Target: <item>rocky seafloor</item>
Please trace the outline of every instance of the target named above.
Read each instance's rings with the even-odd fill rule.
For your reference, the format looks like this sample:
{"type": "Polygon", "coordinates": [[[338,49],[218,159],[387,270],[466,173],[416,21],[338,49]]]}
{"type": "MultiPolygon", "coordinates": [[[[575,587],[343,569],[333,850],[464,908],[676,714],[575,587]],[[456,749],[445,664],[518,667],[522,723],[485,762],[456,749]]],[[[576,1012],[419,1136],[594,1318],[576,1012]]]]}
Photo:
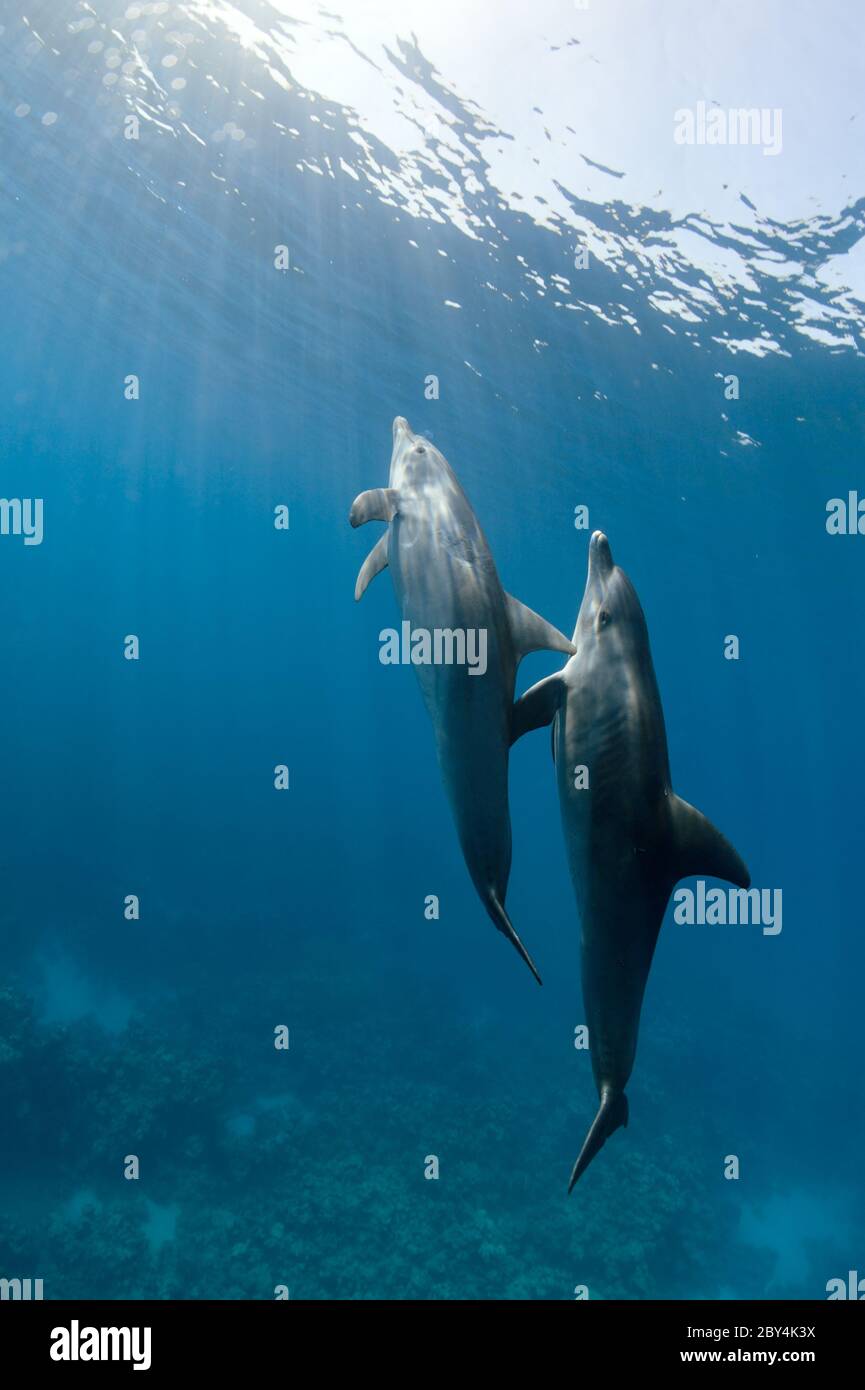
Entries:
{"type": "MultiPolygon", "coordinates": [[[[46,1298],[273,1298],[280,1284],[300,1299],[573,1299],[579,1285],[593,1298],[820,1296],[833,1259],[819,1220],[788,1250],[759,1215],[774,1198],[770,1172],[748,1187],[723,1181],[721,1161],[729,1141],[713,1106],[711,1085],[699,1114],[687,1113],[676,1093],[683,1041],[657,1008],[642,1057],[629,1131],[616,1135],[569,1200],[565,1194],[569,1168],[592,1114],[594,1096],[586,1069],[573,1085],[574,1058],[554,1053],[548,1038],[506,1035],[500,1022],[443,1013],[435,990],[392,988],[371,974],[345,971],[321,989],[321,962],[312,958],[286,982],[249,968],[224,990],[188,983],[151,999],[111,1032],[88,1015],[66,1023],[46,1022],[23,986],[8,985],[0,994],[0,1111],[3,1127],[0,1275],[43,1278],[46,1298]],[[273,1049],[273,1026],[284,1021],[291,1027],[288,1052],[273,1049]],[[141,1163],[138,1180],[124,1179],[124,1161],[134,1153],[141,1163]],[[439,1158],[439,1180],[424,1178],[425,1159],[439,1158]]],[[[729,1093],[732,1072],[712,1082],[729,1093]]]]}

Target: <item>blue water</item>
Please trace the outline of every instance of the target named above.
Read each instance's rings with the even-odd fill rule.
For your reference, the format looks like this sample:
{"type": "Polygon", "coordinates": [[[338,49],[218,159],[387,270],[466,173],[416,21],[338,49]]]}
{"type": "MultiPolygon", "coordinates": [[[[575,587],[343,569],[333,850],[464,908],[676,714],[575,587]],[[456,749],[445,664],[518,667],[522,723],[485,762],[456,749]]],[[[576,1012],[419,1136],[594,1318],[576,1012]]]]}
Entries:
{"type": "MultiPolygon", "coordinates": [[[[0,796],[0,1277],[43,1278],[46,1297],[274,1298],[500,1299],[636,1298],[825,1297],[827,1281],[865,1267],[862,1052],[863,538],[826,533],[826,501],[865,487],[861,449],[865,307],[845,269],[865,228],[862,167],[844,167],[846,194],[815,206],[794,186],[795,216],[760,210],[781,162],[755,156],[730,188],[712,171],[723,215],[681,186],[651,204],[632,195],[599,126],[560,157],[555,210],[492,165],[526,143],[483,107],[488,74],[509,54],[519,101],[522,32],[515,8],[476,19],[477,96],[442,70],[396,7],[368,6],[379,28],[360,64],[375,110],[362,114],[329,71],[363,41],[357,21],[310,5],[156,5],[38,0],[2,10],[0,455],[4,498],[44,498],[43,543],[0,535],[3,781],[0,796]],[[354,495],[386,483],[396,413],[444,451],[481,519],[506,589],[570,633],[583,591],[589,532],[573,525],[583,503],[635,584],[647,618],[667,723],[674,786],[736,842],[758,886],[783,890],[783,929],[664,925],[647,993],[627,1129],[612,1138],[569,1200],[566,1179],[597,1103],[587,1054],[572,1045],[581,1013],[578,917],[568,876],[547,735],[523,739],[510,760],[514,858],[507,908],[546,981],[541,991],[488,921],[465,871],[437,770],[432,734],[412,670],[381,665],[377,634],[399,617],[386,572],[355,606],[354,576],[375,537],[347,526],[354,495]],[[745,268],[739,279],[691,260],[669,238],[685,225],[711,255],[745,268]],[[389,102],[416,134],[411,151],[379,109],[389,102]],[[803,296],[821,308],[821,332],[801,332],[803,296]],[[739,661],[723,658],[726,635],[739,635],[739,661]],[[440,897],[440,921],[425,920],[426,895],[440,897]],[[123,917],[127,894],[139,895],[140,920],[123,917]],[[739,399],[724,399],[726,374],[739,374],[739,399]]],[[[581,35],[579,7],[547,4],[536,32],[581,35]]],[[[558,667],[559,657],[538,653],[520,667],[518,690],[558,667]]],[[[825,18],[840,53],[850,36],[839,6],[825,18]]]]}

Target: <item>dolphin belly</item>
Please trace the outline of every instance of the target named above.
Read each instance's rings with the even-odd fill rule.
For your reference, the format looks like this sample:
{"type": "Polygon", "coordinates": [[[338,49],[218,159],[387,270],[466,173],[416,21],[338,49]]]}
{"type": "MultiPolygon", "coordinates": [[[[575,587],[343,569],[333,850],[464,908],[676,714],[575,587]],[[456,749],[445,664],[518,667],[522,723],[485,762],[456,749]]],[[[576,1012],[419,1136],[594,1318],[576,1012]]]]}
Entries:
{"type": "Polygon", "coordinates": [[[540,984],[540,975],[504,909],[511,865],[512,843],[508,791],[510,719],[517,668],[512,643],[504,621],[504,592],[498,605],[483,576],[469,583],[463,573],[439,575],[438,586],[430,581],[431,564],[422,547],[412,546],[408,571],[395,564],[394,584],[403,614],[414,629],[481,630],[485,633],[486,671],[472,675],[465,666],[418,665],[416,672],[434,731],[438,762],[466,867],[480,899],[497,929],[511,942],[540,984]]]}
{"type": "Polygon", "coordinates": [[[588,904],[584,911],[581,939],[581,967],[584,1005],[589,1032],[593,1074],[599,1096],[607,1089],[623,1092],[633,1071],[642,1005],[661,920],[653,911],[654,897],[635,876],[618,883],[615,902],[596,906],[588,904]]]}
{"type": "Polygon", "coordinates": [[[470,708],[456,701],[444,701],[431,708],[439,764],[468,869],[479,893],[494,891],[504,900],[509,874],[511,854],[511,831],[508,804],[508,746],[502,714],[495,701],[479,695],[474,697],[470,708]]]}
{"type": "Polygon", "coordinates": [[[598,679],[585,680],[578,657],[574,659],[566,700],[558,720],[557,768],[563,829],[571,874],[580,913],[582,990],[593,1076],[602,1105],[572,1174],[573,1184],[615,1128],[626,1123],[627,1112],[615,1099],[622,1097],[634,1066],[642,1005],[664,907],[656,889],[655,828],[646,808],[653,806],[659,784],[659,758],[646,756],[646,732],[651,733],[651,708],[645,709],[637,728],[627,705],[599,697],[598,679]],[[574,770],[580,766],[587,770],[588,786],[579,790],[574,785],[574,770]]]}

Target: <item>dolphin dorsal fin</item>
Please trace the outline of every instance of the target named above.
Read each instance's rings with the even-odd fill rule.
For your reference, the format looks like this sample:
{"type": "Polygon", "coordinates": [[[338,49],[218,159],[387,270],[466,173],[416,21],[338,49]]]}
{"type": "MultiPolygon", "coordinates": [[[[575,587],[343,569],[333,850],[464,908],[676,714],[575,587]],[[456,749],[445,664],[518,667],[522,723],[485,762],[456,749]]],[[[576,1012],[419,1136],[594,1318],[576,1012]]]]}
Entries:
{"type": "Polygon", "coordinates": [[[576,649],[563,634],[539,615],[509,594],[505,594],[506,606],[510,628],[519,661],[528,653],[540,650],[553,650],[572,656],[576,649]]]}
{"type": "Polygon", "coordinates": [[[749,871],[737,851],[706,817],[694,807],[674,794],[670,792],[673,839],[671,854],[671,869],[674,882],[695,875],[706,875],[726,880],[742,888],[749,888],[751,880],[749,871]]]}

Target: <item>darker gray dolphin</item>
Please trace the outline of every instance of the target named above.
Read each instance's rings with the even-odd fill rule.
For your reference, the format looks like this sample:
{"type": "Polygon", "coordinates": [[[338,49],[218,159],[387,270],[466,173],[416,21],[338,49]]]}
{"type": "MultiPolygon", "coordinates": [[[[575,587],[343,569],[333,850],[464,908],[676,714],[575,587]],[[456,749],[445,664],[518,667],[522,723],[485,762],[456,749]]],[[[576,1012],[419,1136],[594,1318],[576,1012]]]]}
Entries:
{"type": "Polygon", "coordinates": [[[550,722],[564,836],[582,924],[581,947],[583,994],[592,1064],[600,1105],[572,1172],[569,1192],[607,1138],[629,1119],[625,1089],[634,1064],[642,1002],[658,935],[670,894],[678,880],[696,874],[713,875],[747,889],[751,876],[737,852],[704,816],[672,791],[663,713],[651,657],[646,622],[637,594],[625,573],[614,564],[607,537],[595,531],[590,543],[587,583],[573,638],[577,651],[561,671],[532,687],[514,706],[514,738],[550,722]]]}
{"type": "Polygon", "coordinates": [[[540,982],[540,978],[504,907],[511,861],[511,832],[508,802],[508,767],[516,670],[523,655],[543,648],[572,654],[574,647],[563,634],[503,590],[483,532],[456,477],[443,455],[427,439],[414,435],[404,418],[398,416],[393,425],[393,447],[388,488],[363,492],[352,505],[349,522],[355,527],[375,519],[389,525],[362,565],[354,594],[359,600],[372,578],[388,565],[405,627],[427,633],[483,632],[485,670],[450,661],[413,663],[434,728],[439,764],[470,877],[495,926],[510,940],[540,982]]]}

